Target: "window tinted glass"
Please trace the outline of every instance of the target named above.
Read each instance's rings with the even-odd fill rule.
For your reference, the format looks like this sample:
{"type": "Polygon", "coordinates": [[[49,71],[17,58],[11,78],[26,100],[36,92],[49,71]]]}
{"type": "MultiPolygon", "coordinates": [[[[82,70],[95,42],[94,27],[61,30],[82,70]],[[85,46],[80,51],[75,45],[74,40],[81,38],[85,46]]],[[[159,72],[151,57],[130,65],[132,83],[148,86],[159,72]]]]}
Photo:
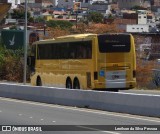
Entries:
{"type": "Polygon", "coordinates": [[[129,52],[130,50],[130,35],[125,34],[127,35],[122,34],[118,35],[105,34],[103,35],[98,35],[99,50],[101,53],[118,52],[129,52]]]}
{"type": "Polygon", "coordinates": [[[92,42],[90,41],[80,41],[78,42],[68,42],[62,43],[46,44],[39,44],[38,47],[38,54],[37,58],[40,59],[91,59],[92,57],[92,42]]]}

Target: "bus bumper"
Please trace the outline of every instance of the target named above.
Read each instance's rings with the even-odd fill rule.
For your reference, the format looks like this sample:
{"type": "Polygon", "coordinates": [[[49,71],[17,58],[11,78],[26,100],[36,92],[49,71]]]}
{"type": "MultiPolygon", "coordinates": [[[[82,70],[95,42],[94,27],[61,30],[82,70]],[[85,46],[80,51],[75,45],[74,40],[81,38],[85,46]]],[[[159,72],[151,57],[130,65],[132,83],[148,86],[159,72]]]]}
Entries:
{"type": "Polygon", "coordinates": [[[100,89],[104,88],[107,89],[131,89],[136,87],[136,82],[134,81],[127,81],[129,82],[123,81],[107,81],[105,82],[95,82],[95,88],[100,89]]]}

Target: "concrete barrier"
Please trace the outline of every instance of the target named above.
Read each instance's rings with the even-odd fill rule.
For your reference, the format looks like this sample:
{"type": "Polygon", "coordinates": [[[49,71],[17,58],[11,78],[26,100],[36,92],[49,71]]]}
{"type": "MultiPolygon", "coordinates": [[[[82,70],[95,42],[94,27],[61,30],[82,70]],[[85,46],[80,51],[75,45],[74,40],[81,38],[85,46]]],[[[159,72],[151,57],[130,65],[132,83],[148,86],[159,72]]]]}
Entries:
{"type": "Polygon", "coordinates": [[[35,87],[23,85],[9,84],[5,84],[1,83],[0,86],[0,96],[3,97],[15,98],[18,99],[27,100],[40,102],[57,104],[64,105],[81,107],[85,107],[93,109],[97,109],[115,112],[119,112],[131,114],[141,115],[145,116],[160,117],[160,95],[151,95],[123,93],[106,92],[100,91],[87,91],[83,90],[65,89],[60,88],[42,87],[35,87]]]}

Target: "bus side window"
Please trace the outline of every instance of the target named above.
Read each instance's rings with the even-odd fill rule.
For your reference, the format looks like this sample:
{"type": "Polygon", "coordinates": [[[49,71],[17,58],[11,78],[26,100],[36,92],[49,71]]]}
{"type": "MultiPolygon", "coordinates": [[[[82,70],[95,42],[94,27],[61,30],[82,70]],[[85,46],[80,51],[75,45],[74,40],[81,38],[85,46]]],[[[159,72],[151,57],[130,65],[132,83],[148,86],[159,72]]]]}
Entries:
{"type": "Polygon", "coordinates": [[[68,49],[69,58],[71,59],[75,59],[76,57],[76,47],[75,42],[70,42],[69,41],[68,46],[67,50],[68,49]]]}
{"type": "Polygon", "coordinates": [[[77,49],[77,58],[79,59],[83,58],[83,54],[82,47],[80,45],[77,49]]]}
{"type": "Polygon", "coordinates": [[[87,57],[85,58],[90,59],[92,56],[91,49],[89,48],[87,48],[87,57]]]}
{"type": "Polygon", "coordinates": [[[85,43],[85,55],[86,53],[85,58],[87,59],[91,59],[92,57],[92,45],[90,41],[86,42],[85,43]]]}
{"type": "Polygon", "coordinates": [[[70,58],[73,59],[75,58],[75,54],[74,51],[71,51],[70,54],[70,58]]]}

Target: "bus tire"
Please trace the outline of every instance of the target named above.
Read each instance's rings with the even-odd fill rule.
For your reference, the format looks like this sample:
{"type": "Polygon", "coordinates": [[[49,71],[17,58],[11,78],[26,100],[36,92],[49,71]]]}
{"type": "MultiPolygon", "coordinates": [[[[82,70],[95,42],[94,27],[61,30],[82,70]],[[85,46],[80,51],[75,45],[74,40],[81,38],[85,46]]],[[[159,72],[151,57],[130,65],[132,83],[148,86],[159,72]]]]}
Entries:
{"type": "Polygon", "coordinates": [[[37,77],[36,86],[42,86],[42,82],[40,77],[39,76],[37,77]]]}
{"type": "Polygon", "coordinates": [[[78,78],[76,78],[74,79],[73,88],[76,89],[80,89],[80,84],[78,78]]]}
{"type": "Polygon", "coordinates": [[[71,89],[72,89],[72,82],[70,78],[67,78],[66,83],[66,88],[71,89]]]}
{"type": "Polygon", "coordinates": [[[119,92],[119,89],[115,89],[112,91],[116,92],[119,92]]]}

